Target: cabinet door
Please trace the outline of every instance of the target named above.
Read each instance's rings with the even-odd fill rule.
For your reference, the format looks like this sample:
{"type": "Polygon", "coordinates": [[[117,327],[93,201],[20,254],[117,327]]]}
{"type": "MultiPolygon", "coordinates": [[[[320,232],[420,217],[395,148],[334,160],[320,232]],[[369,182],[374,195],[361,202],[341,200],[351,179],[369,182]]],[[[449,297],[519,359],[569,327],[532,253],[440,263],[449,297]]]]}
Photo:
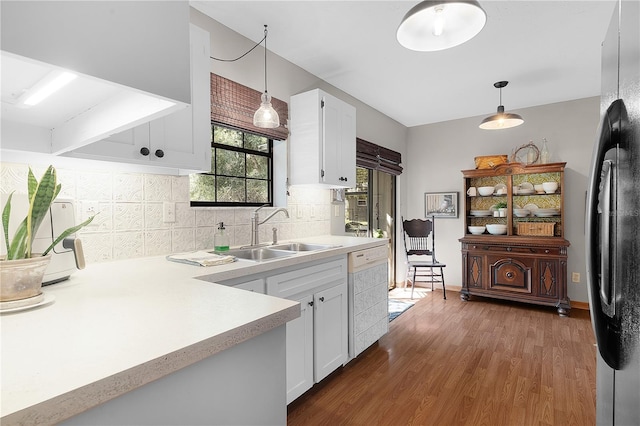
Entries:
{"type": "Polygon", "coordinates": [[[355,185],[355,151],[356,147],[355,116],[355,108],[332,96],[326,95],[323,98],[323,133],[322,137],[323,151],[323,182],[332,185],[349,187],[355,185]]]}
{"type": "Polygon", "coordinates": [[[533,258],[506,258],[495,256],[487,256],[487,262],[489,266],[489,290],[493,291],[526,294],[532,294],[532,282],[535,275],[534,265],[535,261],[533,258]]]}
{"type": "Polygon", "coordinates": [[[335,286],[314,295],[314,341],[315,365],[315,381],[318,382],[345,363],[348,357],[347,310],[347,291],[345,282],[341,285],[335,286]]]}
{"type": "Polygon", "coordinates": [[[301,310],[301,316],[291,321],[286,324],[286,359],[287,405],[312,387],[314,383],[313,368],[313,308],[314,300],[312,294],[296,300],[300,302],[301,310]]]}
{"type": "Polygon", "coordinates": [[[127,131],[115,134],[107,138],[76,150],[67,155],[71,156],[85,158],[189,170],[194,171],[209,171],[211,158],[210,99],[210,75],[208,70],[209,52],[209,33],[191,25],[191,78],[192,104],[183,109],[162,118],[145,123],[127,131]]]}

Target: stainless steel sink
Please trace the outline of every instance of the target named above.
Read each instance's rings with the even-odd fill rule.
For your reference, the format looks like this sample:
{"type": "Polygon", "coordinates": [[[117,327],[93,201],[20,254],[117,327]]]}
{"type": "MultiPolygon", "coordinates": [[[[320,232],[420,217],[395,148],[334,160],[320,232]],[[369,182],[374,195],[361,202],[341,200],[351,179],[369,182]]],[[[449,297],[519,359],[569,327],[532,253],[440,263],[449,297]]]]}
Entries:
{"type": "Polygon", "coordinates": [[[339,246],[327,244],[316,244],[308,243],[292,242],[290,243],[286,243],[269,246],[270,249],[286,250],[291,251],[297,252],[306,251],[314,251],[321,250],[338,247],[339,246]]]}
{"type": "Polygon", "coordinates": [[[234,256],[241,259],[256,261],[260,262],[261,261],[283,258],[292,256],[296,254],[294,251],[278,250],[263,247],[263,248],[232,249],[223,253],[234,256]]]}

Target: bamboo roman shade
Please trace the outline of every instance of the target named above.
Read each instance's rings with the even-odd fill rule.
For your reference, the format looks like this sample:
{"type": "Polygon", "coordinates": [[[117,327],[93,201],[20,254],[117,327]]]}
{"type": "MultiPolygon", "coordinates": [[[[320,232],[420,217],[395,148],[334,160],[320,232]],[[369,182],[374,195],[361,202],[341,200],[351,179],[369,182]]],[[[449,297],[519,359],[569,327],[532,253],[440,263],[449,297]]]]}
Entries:
{"type": "Polygon", "coordinates": [[[400,175],[404,169],[400,166],[401,162],[401,154],[392,150],[380,146],[358,138],[356,140],[356,165],[364,168],[382,171],[383,172],[394,175],[400,175]]]}
{"type": "Polygon", "coordinates": [[[286,140],[288,136],[288,130],[285,126],[288,119],[288,103],[272,97],[272,104],[280,118],[281,125],[275,129],[260,128],[253,125],[253,115],[260,105],[262,92],[250,88],[215,74],[211,73],[211,120],[215,122],[258,134],[276,140],[286,140]]]}

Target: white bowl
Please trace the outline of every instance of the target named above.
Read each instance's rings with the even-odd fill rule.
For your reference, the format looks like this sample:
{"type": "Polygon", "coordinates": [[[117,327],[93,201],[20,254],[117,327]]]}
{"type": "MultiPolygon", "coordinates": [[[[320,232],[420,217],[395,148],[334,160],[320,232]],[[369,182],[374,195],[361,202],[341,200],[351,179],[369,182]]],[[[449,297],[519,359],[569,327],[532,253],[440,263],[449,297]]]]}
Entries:
{"type": "Polygon", "coordinates": [[[541,184],[537,184],[534,186],[535,192],[539,193],[543,193],[544,191],[543,185],[541,184]]]}
{"type": "Polygon", "coordinates": [[[544,182],[542,185],[545,192],[548,193],[555,193],[558,187],[558,183],[556,182],[544,182]]]}
{"type": "Polygon", "coordinates": [[[487,224],[486,227],[487,231],[491,234],[495,235],[499,235],[506,234],[507,232],[507,225],[501,224],[487,224]]]}
{"type": "Polygon", "coordinates": [[[518,217],[527,217],[530,213],[531,212],[527,209],[513,209],[514,214],[518,217]]]}
{"type": "Polygon", "coordinates": [[[484,186],[482,187],[478,187],[477,190],[479,195],[484,196],[488,196],[493,194],[495,188],[492,186],[484,186]]]}
{"type": "Polygon", "coordinates": [[[468,229],[471,234],[478,235],[484,233],[486,228],[484,227],[486,226],[468,226],[468,229]]]}

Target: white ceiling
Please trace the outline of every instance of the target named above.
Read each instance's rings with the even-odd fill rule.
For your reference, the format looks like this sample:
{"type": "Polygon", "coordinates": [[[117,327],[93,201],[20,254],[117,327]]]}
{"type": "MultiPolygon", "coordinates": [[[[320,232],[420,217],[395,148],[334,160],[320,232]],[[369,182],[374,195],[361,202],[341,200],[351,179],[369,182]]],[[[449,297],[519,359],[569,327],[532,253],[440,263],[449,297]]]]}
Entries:
{"type": "Polygon", "coordinates": [[[510,84],[502,90],[502,100],[507,112],[521,108],[595,96],[600,94],[600,50],[615,4],[615,0],[595,1],[479,1],[487,14],[487,23],[478,36],[466,43],[448,50],[436,52],[416,52],[405,49],[396,41],[395,32],[403,16],[417,1],[191,1],[194,7],[224,25],[256,42],[263,38],[263,24],[269,25],[268,49],[408,127],[473,116],[494,114],[499,103],[499,90],[493,87],[495,81],[508,80],[510,84]]]}

